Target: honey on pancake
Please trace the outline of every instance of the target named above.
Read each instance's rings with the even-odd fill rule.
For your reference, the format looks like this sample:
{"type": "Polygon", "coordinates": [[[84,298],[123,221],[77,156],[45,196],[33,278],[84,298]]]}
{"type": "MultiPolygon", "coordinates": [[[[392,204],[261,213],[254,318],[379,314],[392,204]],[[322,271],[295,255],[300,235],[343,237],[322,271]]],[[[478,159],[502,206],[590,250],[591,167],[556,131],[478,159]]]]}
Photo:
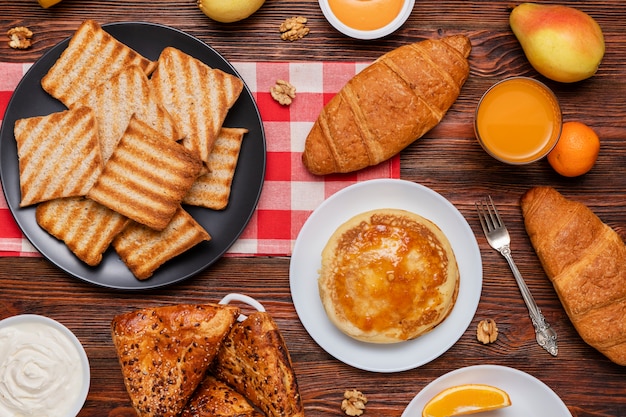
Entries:
{"type": "Polygon", "coordinates": [[[334,249],[337,255],[332,267],[332,290],[337,309],[343,318],[364,333],[385,334],[390,329],[400,329],[396,337],[400,340],[407,340],[422,332],[425,327],[429,329],[440,322],[441,308],[448,303],[450,294],[441,290],[449,279],[449,259],[438,237],[427,227],[406,216],[386,214],[372,214],[367,221],[362,221],[356,226],[350,228],[340,236],[334,249]]]}

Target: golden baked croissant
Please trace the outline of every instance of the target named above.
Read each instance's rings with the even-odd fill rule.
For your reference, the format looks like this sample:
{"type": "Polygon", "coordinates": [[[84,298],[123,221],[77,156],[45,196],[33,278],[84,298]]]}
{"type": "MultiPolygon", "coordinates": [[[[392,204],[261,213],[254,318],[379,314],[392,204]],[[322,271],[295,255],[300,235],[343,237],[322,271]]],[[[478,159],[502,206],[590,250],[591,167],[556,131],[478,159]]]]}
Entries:
{"type": "Polygon", "coordinates": [[[461,34],[436,40],[428,40],[403,46],[386,53],[350,80],[332,100],[325,106],[307,137],[302,158],[304,164],[311,173],[319,175],[351,172],[379,163],[392,157],[438,124],[457,98],[469,74],[469,64],[467,60],[471,47],[469,39],[461,34]]]}
{"type": "Polygon", "coordinates": [[[619,365],[626,365],[626,247],[618,234],[601,220],[584,204],[568,200],[552,187],[536,187],[527,191],[520,201],[528,236],[547,275],[551,281],[568,316],[583,340],[619,365]]]}

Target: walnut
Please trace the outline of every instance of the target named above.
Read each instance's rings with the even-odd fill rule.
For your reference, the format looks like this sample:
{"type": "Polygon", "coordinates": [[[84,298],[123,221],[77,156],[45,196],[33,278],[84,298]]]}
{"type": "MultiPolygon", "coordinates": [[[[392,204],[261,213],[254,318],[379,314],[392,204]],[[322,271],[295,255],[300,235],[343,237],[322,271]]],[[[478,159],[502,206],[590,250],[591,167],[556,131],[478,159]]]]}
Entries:
{"type": "Polygon", "coordinates": [[[307,22],[307,18],[300,16],[288,18],[280,25],[281,39],[283,40],[294,41],[302,38],[309,33],[309,29],[305,25],[307,22]]]}
{"type": "Polygon", "coordinates": [[[487,319],[479,322],[477,328],[477,338],[481,343],[486,344],[492,343],[496,341],[498,334],[498,329],[494,320],[492,319],[487,319]]]}
{"type": "Polygon", "coordinates": [[[354,388],[353,390],[348,390],[344,392],[344,399],[341,404],[341,409],[349,416],[358,416],[362,415],[365,409],[365,405],[367,402],[367,398],[364,394],[354,388]]]}
{"type": "Polygon", "coordinates": [[[270,88],[270,93],[273,99],[282,105],[287,105],[287,106],[291,104],[296,95],[296,91],[295,87],[288,82],[283,80],[277,80],[275,85],[270,88]]]}
{"type": "Polygon", "coordinates": [[[33,34],[27,27],[23,26],[11,28],[7,33],[7,35],[10,39],[9,46],[14,49],[29,49],[32,45],[31,39],[33,34]]]}

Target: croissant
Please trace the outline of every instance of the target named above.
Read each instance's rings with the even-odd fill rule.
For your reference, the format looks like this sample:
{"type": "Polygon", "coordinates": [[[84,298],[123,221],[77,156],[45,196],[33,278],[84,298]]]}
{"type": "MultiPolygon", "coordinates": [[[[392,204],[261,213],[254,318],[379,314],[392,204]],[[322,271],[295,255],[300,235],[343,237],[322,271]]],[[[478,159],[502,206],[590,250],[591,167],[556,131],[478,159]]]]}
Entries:
{"type": "Polygon", "coordinates": [[[604,223],[584,204],[568,200],[552,187],[537,187],[529,189],[522,197],[521,206],[526,230],[539,259],[567,314],[582,339],[617,364],[626,366],[626,247],[618,234],[611,227],[604,223]]]}
{"type": "Polygon", "coordinates": [[[351,79],[325,106],[313,126],[306,139],[302,162],[311,173],[318,175],[352,172],[385,161],[398,153],[438,124],[457,98],[464,83],[469,75],[469,64],[467,60],[471,47],[469,39],[461,34],[436,40],[428,40],[403,46],[386,53],[351,79]]]}

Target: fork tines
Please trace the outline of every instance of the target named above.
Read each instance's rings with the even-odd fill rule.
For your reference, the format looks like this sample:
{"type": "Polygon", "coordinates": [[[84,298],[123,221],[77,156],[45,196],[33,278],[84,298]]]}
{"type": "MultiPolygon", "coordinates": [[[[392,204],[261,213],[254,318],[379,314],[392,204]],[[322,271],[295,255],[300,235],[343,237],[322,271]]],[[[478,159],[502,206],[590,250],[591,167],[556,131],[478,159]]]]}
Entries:
{"type": "Polygon", "coordinates": [[[496,207],[490,195],[480,200],[475,203],[476,208],[478,212],[481,225],[485,231],[490,231],[503,225],[496,207]]]}

